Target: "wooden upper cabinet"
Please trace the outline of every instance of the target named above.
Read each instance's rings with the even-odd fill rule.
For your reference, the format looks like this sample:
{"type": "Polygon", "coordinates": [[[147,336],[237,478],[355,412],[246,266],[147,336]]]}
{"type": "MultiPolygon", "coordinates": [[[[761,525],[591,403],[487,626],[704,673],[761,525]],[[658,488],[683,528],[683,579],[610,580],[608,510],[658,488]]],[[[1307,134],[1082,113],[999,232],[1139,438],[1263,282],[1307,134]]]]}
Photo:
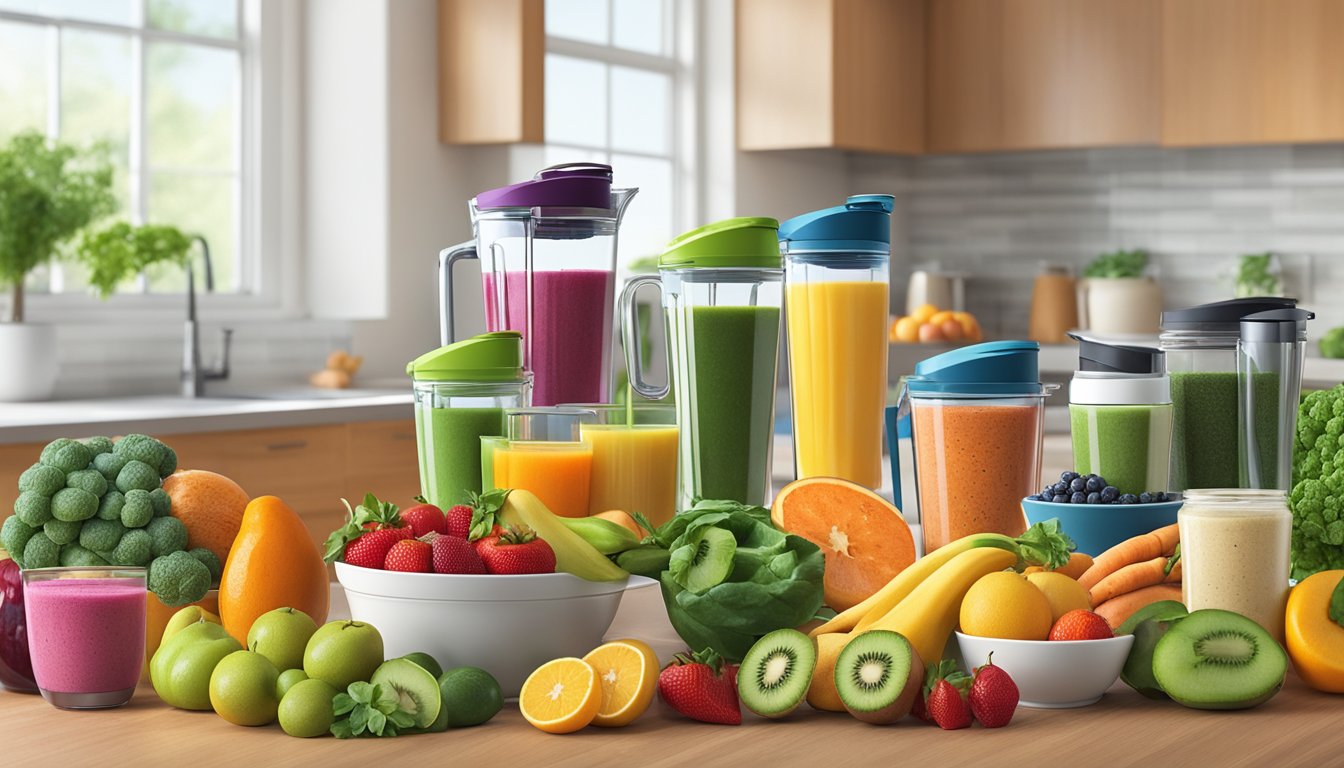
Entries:
{"type": "Polygon", "coordinates": [[[1079,147],[1157,143],[1160,133],[1159,0],[930,0],[928,24],[928,120],[927,147],[931,153],[1079,147]]]}
{"type": "Polygon", "coordinates": [[[836,148],[884,153],[916,153],[923,150],[925,0],[736,0],[736,48],[737,145],[742,150],[836,148]]]}
{"type": "Polygon", "coordinates": [[[545,52],[544,1],[538,0],[438,0],[439,109],[439,139],[445,144],[540,143],[544,138],[544,58],[545,52]]]}
{"type": "Polygon", "coordinates": [[[1171,145],[1190,145],[1338,141],[1344,138],[1344,0],[1165,0],[1163,24],[1163,143],[1171,145]]]}

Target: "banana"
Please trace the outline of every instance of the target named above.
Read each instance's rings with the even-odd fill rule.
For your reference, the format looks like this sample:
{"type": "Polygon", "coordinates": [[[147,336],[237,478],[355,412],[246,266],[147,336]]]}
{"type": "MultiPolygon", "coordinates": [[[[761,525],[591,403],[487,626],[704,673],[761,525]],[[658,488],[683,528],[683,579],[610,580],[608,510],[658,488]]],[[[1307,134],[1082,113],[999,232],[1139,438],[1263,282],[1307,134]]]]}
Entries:
{"type": "Polygon", "coordinates": [[[498,514],[502,522],[511,525],[524,524],[532,528],[540,538],[548,542],[555,552],[557,571],[564,571],[589,581],[617,581],[627,578],[629,574],[614,564],[580,535],[569,528],[533,494],[524,490],[512,490],[498,514]]]}
{"type": "Polygon", "coordinates": [[[593,517],[576,518],[558,517],[560,521],[571,530],[576,533],[601,553],[605,555],[618,554],[639,545],[639,538],[626,527],[605,519],[593,517]]]}

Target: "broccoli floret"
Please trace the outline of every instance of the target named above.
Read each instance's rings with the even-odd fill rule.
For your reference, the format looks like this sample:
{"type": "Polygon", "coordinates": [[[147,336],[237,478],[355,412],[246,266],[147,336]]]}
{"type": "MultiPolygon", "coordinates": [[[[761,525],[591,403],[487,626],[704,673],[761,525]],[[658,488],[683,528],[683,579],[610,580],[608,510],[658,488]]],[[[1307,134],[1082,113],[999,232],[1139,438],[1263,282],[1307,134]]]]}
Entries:
{"type": "Polygon", "coordinates": [[[51,504],[51,499],[34,491],[24,491],[16,499],[14,505],[14,513],[25,523],[34,528],[39,528],[48,520],[52,519],[51,504]]]}
{"type": "Polygon", "coordinates": [[[96,515],[98,519],[120,521],[121,513],[124,507],[125,497],[120,491],[113,489],[107,492],[101,499],[96,515]]]}
{"type": "Polygon", "coordinates": [[[190,555],[204,564],[209,571],[212,585],[218,582],[222,575],[222,565],[219,559],[212,550],[204,548],[195,548],[188,551],[190,555]]]}
{"type": "Polygon", "coordinates": [[[94,469],[86,469],[73,472],[66,476],[66,487],[77,488],[87,491],[97,497],[103,496],[108,491],[108,483],[101,473],[94,469]]]}
{"type": "Polygon", "coordinates": [[[46,497],[50,497],[66,485],[65,473],[56,468],[39,463],[31,466],[21,474],[18,483],[18,488],[20,492],[32,491],[46,497]]]}
{"type": "Polygon", "coordinates": [[[163,463],[165,456],[165,446],[157,440],[144,434],[129,434],[117,441],[114,446],[114,453],[125,458],[129,461],[139,461],[156,470],[163,463]]]}
{"type": "Polygon", "coordinates": [[[113,441],[109,438],[105,436],[94,436],[82,441],[95,458],[99,455],[113,452],[113,441]]]}
{"type": "Polygon", "coordinates": [[[93,463],[93,467],[101,473],[109,484],[114,483],[118,476],[129,460],[113,453],[105,453],[94,457],[93,463]]]}
{"type": "Polygon", "coordinates": [[[53,467],[65,473],[87,468],[92,460],[92,455],[87,446],[77,441],[66,438],[60,438],[46,445],[41,453],[39,463],[53,467]]]}
{"type": "Polygon", "coordinates": [[[53,519],[46,522],[43,527],[44,534],[56,544],[62,546],[72,543],[78,539],[83,524],[79,522],[73,522],[53,519]]]}
{"type": "Polygon", "coordinates": [[[148,588],[157,595],[162,602],[170,607],[179,606],[198,601],[204,597],[211,584],[211,575],[207,566],[185,551],[180,551],[154,559],[150,565],[148,576],[148,588]]]}
{"type": "Polygon", "coordinates": [[[95,553],[75,544],[71,544],[62,548],[59,557],[60,565],[67,567],[84,567],[107,566],[108,562],[95,553]]]}
{"type": "Polygon", "coordinates": [[[168,516],[171,512],[171,498],[163,488],[158,488],[150,491],[150,496],[153,507],[155,517],[161,517],[168,516]]]}
{"type": "Polygon", "coordinates": [[[117,520],[92,519],[84,523],[79,536],[79,544],[86,549],[96,552],[106,552],[114,549],[127,529],[117,520]]]}
{"type": "Polygon", "coordinates": [[[155,469],[151,465],[132,459],[122,469],[118,474],[116,480],[116,488],[124,493],[134,490],[140,490],[149,491],[160,487],[160,479],[155,469]]]}
{"type": "Polygon", "coordinates": [[[1344,396],[1344,384],[1329,390],[1309,393],[1300,404],[1297,429],[1294,439],[1292,489],[1289,495],[1289,505],[1293,515],[1291,548],[1292,558],[1292,577],[1301,580],[1318,571],[1344,568],[1344,486],[1344,396]]]}
{"type": "Polygon", "coordinates": [[[149,492],[144,490],[134,489],[125,493],[119,521],[127,528],[143,528],[153,517],[153,504],[149,492]]]}
{"type": "Polygon", "coordinates": [[[147,566],[153,558],[151,538],[148,533],[141,529],[133,529],[127,531],[113,550],[111,560],[113,564],[124,566],[147,566]]]}
{"type": "Polygon", "coordinates": [[[27,524],[15,515],[6,518],[0,528],[0,545],[10,554],[11,558],[18,560],[22,555],[29,539],[39,530],[27,524]]]}
{"type": "Polygon", "coordinates": [[[55,543],[44,533],[39,531],[34,533],[29,539],[24,548],[22,564],[23,568],[29,569],[58,566],[60,547],[55,543]]]}
{"type": "Polygon", "coordinates": [[[170,447],[163,443],[164,457],[158,466],[158,470],[161,477],[167,477],[176,471],[178,460],[175,451],[170,447]]]}
{"type": "Polygon", "coordinates": [[[153,554],[157,557],[186,549],[188,535],[186,527],[179,519],[172,517],[157,517],[149,521],[145,528],[151,537],[153,554]]]}
{"type": "Polygon", "coordinates": [[[71,487],[60,490],[52,497],[50,507],[52,516],[61,521],[76,522],[88,519],[96,515],[99,504],[99,497],[84,489],[71,487]]]}
{"type": "Polygon", "coordinates": [[[1318,344],[1321,356],[1327,358],[1344,358],[1344,327],[1337,327],[1329,330],[1322,336],[1318,344]]]}

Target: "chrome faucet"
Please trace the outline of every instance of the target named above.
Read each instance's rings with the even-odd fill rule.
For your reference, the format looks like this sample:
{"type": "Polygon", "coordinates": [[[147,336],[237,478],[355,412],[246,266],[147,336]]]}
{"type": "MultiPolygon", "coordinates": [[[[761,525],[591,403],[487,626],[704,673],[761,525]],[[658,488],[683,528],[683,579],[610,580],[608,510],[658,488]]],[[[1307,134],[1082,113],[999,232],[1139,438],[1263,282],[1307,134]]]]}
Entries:
{"type": "MultiPolygon", "coordinates": [[[[181,389],[183,397],[194,398],[203,396],[204,381],[228,379],[229,374],[229,360],[232,329],[221,328],[221,351],[216,363],[209,368],[203,368],[200,359],[199,331],[196,316],[196,300],[192,262],[189,256],[185,264],[186,277],[187,317],[184,326],[184,350],[181,374],[181,389]]],[[[194,239],[200,242],[203,257],[206,292],[214,292],[213,273],[208,243],[203,237],[197,235],[194,239]]]]}

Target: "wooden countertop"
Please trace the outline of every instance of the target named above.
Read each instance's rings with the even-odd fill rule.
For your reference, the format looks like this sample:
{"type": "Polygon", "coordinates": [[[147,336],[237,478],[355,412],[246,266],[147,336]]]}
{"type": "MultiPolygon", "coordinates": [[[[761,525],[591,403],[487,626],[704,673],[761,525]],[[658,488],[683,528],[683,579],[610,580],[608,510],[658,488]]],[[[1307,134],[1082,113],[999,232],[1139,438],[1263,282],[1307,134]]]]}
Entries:
{"type": "MultiPolygon", "coordinates": [[[[841,714],[816,712],[805,706],[785,721],[771,722],[747,714],[741,727],[707,725],[685,720],[658,702],[639,720],[624,729],[590,729],[564,736],[547,735],[525,724],[512,702],[491,723],[475,728],[394,738],[339,741],[329,738],[302,740],[288,737],[276,726],[257,728],[236,727],[211,714],[173,710],[162,703],[145,685],[126,708],[89,712],[61,712],[34,695],[0,692],[0,754],[7,765],[81,765],[132,760],[141,766],[244,765],[256,766],[437,765],[581,766],[790,765],[969,765],[1021,766],[1120,765],[1320,766],[1337,764],[1344,749],[1344,732],[1338,727],[1341,698],[1310,691],[1291,674],[1284,691],[1265,705],[1245,712],[1201,712],[1145,699],[1118,683],[1096,706],[1072,710],[1019,709],[1009,727],[946,732],[910,718],[892,727],[867,726],[841,714]]],[[[655,588],[630,592],[609,636],[644,636],[665,656],[676,646],[655,588]]]]}

